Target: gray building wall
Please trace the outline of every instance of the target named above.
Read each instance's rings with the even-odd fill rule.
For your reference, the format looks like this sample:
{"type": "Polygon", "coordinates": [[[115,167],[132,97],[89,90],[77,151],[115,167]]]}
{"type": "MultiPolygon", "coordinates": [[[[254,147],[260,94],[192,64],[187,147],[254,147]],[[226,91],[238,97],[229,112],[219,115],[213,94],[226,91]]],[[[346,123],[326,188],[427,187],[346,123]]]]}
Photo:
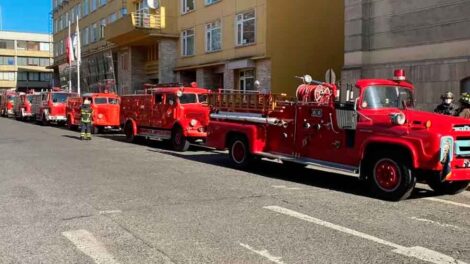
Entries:
{"type": "Polygon", "coordinates": [[[440,94],[448,90],[457,94],[461,94],[461,81],[470,76],[470,1],[444,0],[345,0],[345,65],[343,69],[342,79],[343,83],[352,83],[361,78],[391,78],[395,68],[404,68],[410,81],[415,83],[418,109],[432,110],[440,102],[439,98],[440,94]]]}

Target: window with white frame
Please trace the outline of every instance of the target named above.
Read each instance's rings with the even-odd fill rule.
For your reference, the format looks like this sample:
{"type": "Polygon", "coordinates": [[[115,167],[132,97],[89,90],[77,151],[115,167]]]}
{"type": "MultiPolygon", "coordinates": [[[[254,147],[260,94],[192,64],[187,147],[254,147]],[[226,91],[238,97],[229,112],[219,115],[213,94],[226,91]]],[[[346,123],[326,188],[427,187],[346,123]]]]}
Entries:
{"type": "Polygon", "coordinates": [[[220,2],[220,0],[205,0],[205,5],[209,5],[214,4],[218,2],[220,2]]]}
{"type": "Polygon", "coordinates": [[[0,80],[9,81],[14,81],[15,79],[15,72],[0,72],[0,80]]]}
{"type": "Polygon", "coordinates": [[[100,23],[100,33],[99,35],[100,39],[104,39],[105,30],[106,24],[106,19],[102,19],[100,23]]]}
{"type": "Polygon", "coordinates": [[[98,30],[98,25],[99,24],[95,23],[92,25],[91,34],[91,40],[90,38],[91,43],[93,43],[97,41],[99,37],[98,30]]]}
{"type": "Polygon", "coordinates": [[[254,86],[255,80],[255,73],[254,69],[247,69],[243,70],[240,70],[239,73],[239,89],[245,91],[254,90],[255,88],[255,84],[254,86]]]}
{"type": "Polygon", "coordinates": [[[221,29],[221,22],[222,21],[218,20],[211,23],[207,24],[206,25],[206,50],[207,52],[211,52],[221,50],[222,46],[221,29]]]}
{"type": "Polygon", "coordinates": [[[91,0],[91,12],[95,11],[97,8],[97,0],[91,0]]]}
{"type": "Polygon", "coordinates": [[[256,31],[256,19],[255,12],[256,11],[252,10],[247,12],[239,14],[236,17],[236,44],[240,46],[255,43],[256,31]]]}
{"type": "Polygon", "coordinates": [[[190,56],[194,55],[195,47],[195,36],[194,29],[188,29],[184,31],[183,31],[181,35],[181,39],[182,43],[181,45],[182,49],[182,56],[190,56]]]}
{"type": "Polygon", "coordinates": [[[195,0],[181,0],[181,10],[182,14],[184,14],[192,11],[195,10],[195,0]]]}

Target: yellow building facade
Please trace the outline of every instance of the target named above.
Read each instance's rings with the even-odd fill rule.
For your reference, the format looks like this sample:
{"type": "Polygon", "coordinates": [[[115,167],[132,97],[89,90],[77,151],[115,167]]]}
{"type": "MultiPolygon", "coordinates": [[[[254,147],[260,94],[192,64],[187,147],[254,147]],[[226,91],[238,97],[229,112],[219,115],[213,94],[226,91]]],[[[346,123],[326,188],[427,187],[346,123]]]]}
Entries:
{"type": "Polygon", "coordinates": [[[202,87],[249,90],[263,90],[293,94],[299,82],[295,77],[310,73],[316,79],[323,80],[327,69],[332,68],[339,73],[343,64],[344,30],[344,3],[340,0],[323,1],[317,0],[293,0],[289,1],[275,0],[180,0],[178,9],[180,13],[178,26],[180,37],[176,70],[178,81],[187,82],[195,78],[202,87]],[[257,79],[260,86],[254,85],[257,79]],[[194,47],[188,49],[188,43],[194,47]]]}
{"type": "Polygon", "coordinates": [[[143,83],[197,82],[201,87],[249,90],[271,90],[275,92],[287,92],[292,94],[299,81],[294,77],[308,73],[321,81],[327,69],[332,68],[339,73],[343,63],[344,37],[344,3],[340,0],[323,1],[317,0],[292,0],[287,2],[279,0],[108,0],[53,0],[54,12],[54,35],[56,66],[59,73],[66,63],[65,52],[65,39],[68,33],[68,19],[73,32],[78,15],[81,35],[84,83],[89,85],[111,78],[116,79],[119,93],[131,93],[142,88],[143,83]],[[255,85],[257,79],[260,85],[255,85]]]}
{"type": "Polygon", "coordinates": [[[51,71],[45,68],[52,64],[51,36],[47,34],[42,34],[18,32],[0,31],[0,89],[15,89],[19,91],[25,91],[33,89],[38,90],[50,88],[52,75],[51,71]]]}

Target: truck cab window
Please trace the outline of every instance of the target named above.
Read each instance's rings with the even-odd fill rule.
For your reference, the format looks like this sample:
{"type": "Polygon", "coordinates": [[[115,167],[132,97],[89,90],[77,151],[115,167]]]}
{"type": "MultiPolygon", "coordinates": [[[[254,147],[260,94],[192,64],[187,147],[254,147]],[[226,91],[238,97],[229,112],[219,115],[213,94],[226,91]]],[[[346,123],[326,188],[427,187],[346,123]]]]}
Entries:
{"type": "Polygon", "coordinates": [[[107,98],[95,98],[95,102],[93,103],[98,104],[107,104],[108,102],[107,98]]]}
{"type": "Polygon", "coordinates": [[[162,104],[163,102],[163,95],[161,94],[155,94],[155,104],[162,104]]]}
{"type": "Polygon", "coordinates": [[[183,104],[197,103],[197,98],[196,94],[184,94],[178,99],[180,99],[180,103],[183,104]]]}
{"type": "Polygon", "coordinates": [[[166,104],[170,105],[174,105],[176,102],[177,96],[174,94],[167,94],[166,97],[166,104]]]}

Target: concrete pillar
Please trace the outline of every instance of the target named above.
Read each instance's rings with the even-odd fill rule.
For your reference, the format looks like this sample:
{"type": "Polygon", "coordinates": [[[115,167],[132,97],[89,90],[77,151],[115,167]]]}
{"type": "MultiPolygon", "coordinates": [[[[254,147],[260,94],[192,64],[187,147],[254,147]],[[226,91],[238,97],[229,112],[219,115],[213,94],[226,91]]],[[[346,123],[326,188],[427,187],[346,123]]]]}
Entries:
{"type": "Polygon", "coordinates": [[[170,83],[175,82],[176,78],[174,71],[175,66],[176,68],[177,52],[177,40],[169,39],[164,39],[159,41],[159,83],[170,83]]]}

